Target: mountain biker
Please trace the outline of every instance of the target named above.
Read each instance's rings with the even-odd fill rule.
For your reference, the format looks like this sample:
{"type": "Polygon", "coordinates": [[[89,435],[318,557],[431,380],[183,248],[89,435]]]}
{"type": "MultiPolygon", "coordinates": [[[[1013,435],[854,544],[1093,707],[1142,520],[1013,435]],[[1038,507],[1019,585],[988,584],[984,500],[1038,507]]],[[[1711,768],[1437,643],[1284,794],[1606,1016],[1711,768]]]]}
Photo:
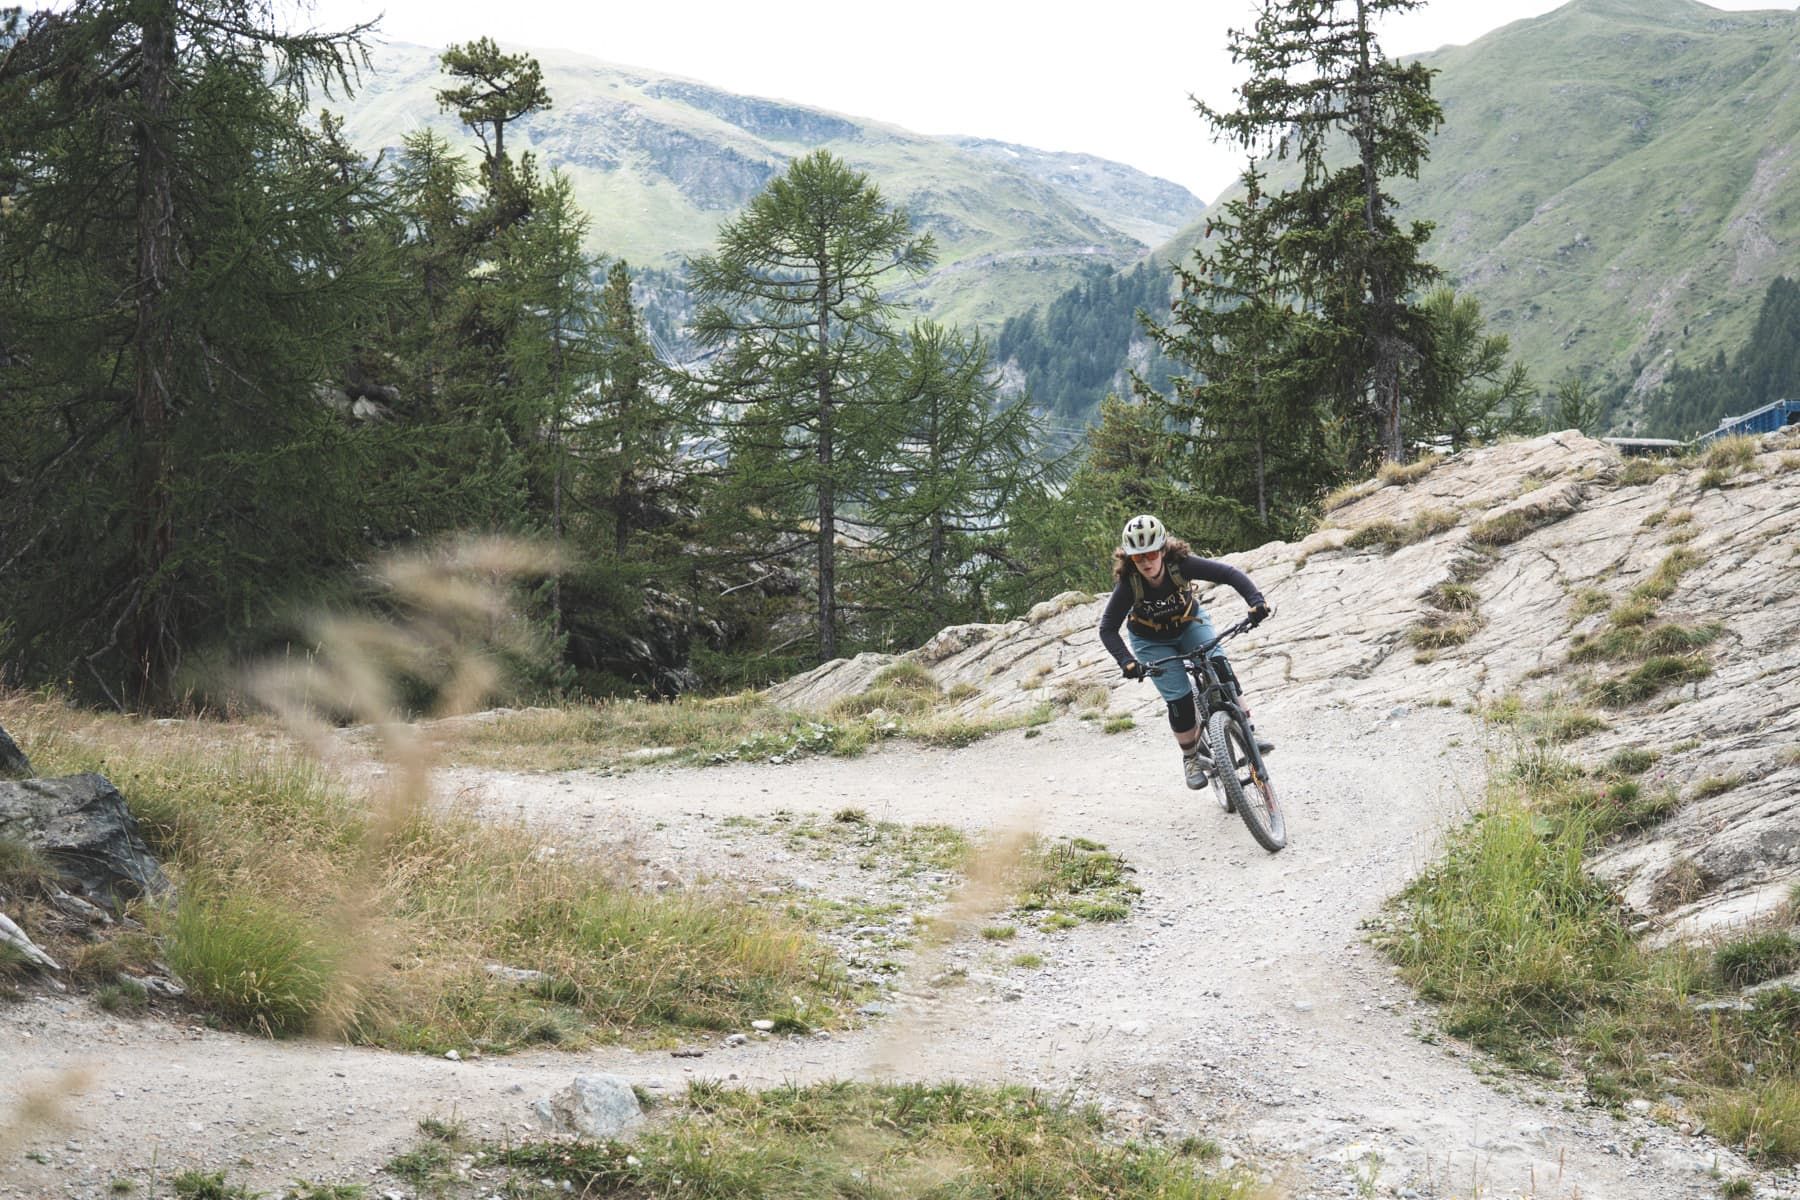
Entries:
{"type": "MultiPolygon", "coordinates": [[[[1273,611],[1248,575],[1229,564],[1196,556],[1185,541],[1168,536],[1162,522],[1152,514],[1134,516],[1124,527],[1120,546],[1113,551],[1114,590],[1102,614],[1098,630],[1102,643],[1118,662],[1126,678],[1143,679],[1147,673],[1139,659],[1194,652],[1216,636],[1208,616],[1194,595],[1193,583],[1201,581],[1231,585],[1245,601],[1253,624],[1259,624],[1273,611]],[[1118,632],[1122,622],[1133,647],[1129,654],[1118,632]]],[[[1203,748],[1203,733],[1186,671],[1166,669],[1152,677],[1168,708],[1168,721],[1183,755],[1184,781],[1193,789],[1205,788],[1212,763],[1203,748]]],[[[1210,652],[1222,680],[1235,688],[1238,682],[1220,648],[1210,652]]],[[[1271,751],[1274,745],[1257,736],[1258,750],[1271,751]]]]}

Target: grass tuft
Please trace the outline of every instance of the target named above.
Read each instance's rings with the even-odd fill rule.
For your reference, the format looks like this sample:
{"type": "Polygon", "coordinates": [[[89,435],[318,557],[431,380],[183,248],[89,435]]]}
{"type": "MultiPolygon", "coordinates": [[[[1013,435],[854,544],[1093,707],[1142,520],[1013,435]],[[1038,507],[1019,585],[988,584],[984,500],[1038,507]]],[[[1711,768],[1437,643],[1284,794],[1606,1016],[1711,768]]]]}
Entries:
{"type": "Polygon", "coordinates": [[[1610,708],[1618,708],[1642,702],[1671,687],[1701,680],[1710,676],[1713,669],[1710,663],[1696,655],[1657,655],[1647,659],[1634,670],[1597,682],[1590,687],[1590,694],[1596,702],[1610,708]]]}
{"type": "Polygon", "coordinates": [[[1435,453],[1430,453],[1409,464],[1403,464],[1391,461],[1382,463],[1376,477],[1384,486],[1405,486],[1425,477],[1438,465],[1443,461],[1443,456],[1435,453]]]}
{"type": "Polygon", "coordinates": [[[1721,984],[1729,988],[1745,988],[1789,974],[1800,968],[1800,940],[1787,931],[1773,931],[1735,940],[1719,947],[1714,953],[1714,965],[1721,984]]]}

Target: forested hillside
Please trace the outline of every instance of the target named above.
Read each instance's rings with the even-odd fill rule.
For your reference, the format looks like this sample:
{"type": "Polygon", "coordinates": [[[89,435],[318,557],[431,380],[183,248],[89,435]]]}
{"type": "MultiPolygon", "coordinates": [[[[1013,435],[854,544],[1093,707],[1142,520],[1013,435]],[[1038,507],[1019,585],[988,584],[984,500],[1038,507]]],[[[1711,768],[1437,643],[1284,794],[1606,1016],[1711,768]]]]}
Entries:
{"type": "MultiPolygon", "coordinates": [[[[1800,147],[1800,16],[1790,11],[1723,12],[1692,0],[1575,0],[1548,14],[1510,24],[1476,41],[1423,56],[1445,116],[1417,180],[1396,180],[1393,191],[1403,217],[1436,225],[1426,253],[1458,291],[1477,299],[1495,332],[1505,335],[1542,390],[1571,375],[1583,378],[1612,401],[1609,422],[1621,432],[1676,436],[1711,425],[1692,398],[1691,374],[1738,355],[1766,333],[1759,308],[1772,281],[1799,268],[1800,207],[1788,199],[1789,164],[1800,147]],[[1679,370],[1690,373],[1677,388],[1686,399],[1658,395],[1679,370]]],[[[1156,251],[1154,262],[1185,262],[1207,227],[1203,218],[1156,251]]],[[[1291,182],[1292,169],[1271,164],[1270,190],[1291,182]]]]}

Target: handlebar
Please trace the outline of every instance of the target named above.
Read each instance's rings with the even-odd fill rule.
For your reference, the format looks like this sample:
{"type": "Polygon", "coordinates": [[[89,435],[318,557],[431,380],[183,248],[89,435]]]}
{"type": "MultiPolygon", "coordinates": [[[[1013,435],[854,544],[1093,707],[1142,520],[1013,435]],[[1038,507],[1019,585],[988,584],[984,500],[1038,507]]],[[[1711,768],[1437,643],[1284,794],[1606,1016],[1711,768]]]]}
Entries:
{"type": "Polygon", "coordinates": [[[1144,670],[1144,677],[1159,675],[1166,669],[1168,664],[1206,656],[1215,648],[1228,639],[1253,628],[1260,623],[1247,616],[1215,637],[1197,650],[1175,654],[1147,662],[1139,661],[1144,670]]]}

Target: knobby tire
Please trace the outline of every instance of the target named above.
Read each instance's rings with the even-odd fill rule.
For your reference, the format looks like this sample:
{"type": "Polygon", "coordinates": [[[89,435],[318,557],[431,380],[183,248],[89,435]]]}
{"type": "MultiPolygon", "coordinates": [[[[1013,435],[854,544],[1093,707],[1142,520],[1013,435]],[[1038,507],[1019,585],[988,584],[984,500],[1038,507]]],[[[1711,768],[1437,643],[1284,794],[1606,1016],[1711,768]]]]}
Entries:
{"type": "Polygon", "coordinates": [[[1253,737],[1244,721],[1231,711],[1220,710],[1211,714],[1207,730],[1217,777],[1231,806],[1242,818],[1254,839],[1268,852],[1280,851],[1286,844],[1285,820],[1267,771],[1254,747],[1253,737]]]}

